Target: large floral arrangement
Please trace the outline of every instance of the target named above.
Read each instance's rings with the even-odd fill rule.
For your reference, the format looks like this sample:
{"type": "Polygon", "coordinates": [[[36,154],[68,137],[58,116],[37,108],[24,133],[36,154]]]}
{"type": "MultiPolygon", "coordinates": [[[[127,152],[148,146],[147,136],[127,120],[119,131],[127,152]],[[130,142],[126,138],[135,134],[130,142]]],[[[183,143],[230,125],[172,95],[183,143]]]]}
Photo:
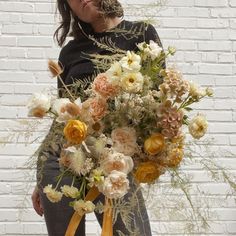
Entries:
{"type": "MultiPolygon", "coordinates": [[[[141,43],[137,45],[139,50],[137,53],[130,51],[119,60],[114,62],[106,72],[97,75],[90,87],[85,91],[83,97],[76,97],[63,82],[60,75],[63,71],[57,63],[50,61],[49,66],[50,71],[61,80],[68,98],[54,98],[45,94],[35,94],[29,104],[29,115],[41,118],[48,114],[55,118],[57,122],[64,124],[63,133],[66,140],[59,159],[62,172],[56,186],[49,185],[44,188],[45,193],[50,201],[59,202],[63,196],[72,198],[71,205],[75,211],[75,215],[80,216],[86,213],[94,211],[95,207],[92,201],[100,193],[105,194],[107,206],[124,196],[129,189],[129,180],[128,175],[133,175],[138,183],[153,184],[169,168],[178,168],[184,156],[184,141],[186,130],[184,126],[188,127],[188,132],[197,140],[206,134],[207,122],[203,114],[199,114],[190,119],[187,113],[192,110],[191,105],[208,96],[212,96],[212,92],[209,88],[201,89],[195,84],[184,79],[180,71],[173,67],[167,68],[163,67],[165,59],[175,53],[175,49],[170,47],[166,53],[154,41],[148,43],[141,43]],[[71,186],[65,185],[59,189],[59,184],[63,177],[70,175],[74,177],[71,186]],[[80,182],[80,189],[75,187],[74,182],[80,182]]],[[[104,217],[107,223],[111,217],[106,216],[112,212],[107,211],[104,217]]],[[[104,228],[112,226],[105,224],[104,228]]],[[[110,229],[104,229],[107,233],[110,229]]]]}

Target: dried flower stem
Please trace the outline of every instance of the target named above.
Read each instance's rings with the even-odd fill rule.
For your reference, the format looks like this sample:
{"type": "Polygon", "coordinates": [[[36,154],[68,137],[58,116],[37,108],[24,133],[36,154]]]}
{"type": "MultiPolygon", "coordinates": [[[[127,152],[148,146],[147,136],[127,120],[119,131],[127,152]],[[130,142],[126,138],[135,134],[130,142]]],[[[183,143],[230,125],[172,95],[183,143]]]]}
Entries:
{"type": "Polygon", "coordinates": [[[69,90],[66,85],[62,79],[60,75],[58,77],[63,86],[66,90],[72,99],[72,101],[75,101],[75,98],[69,90]]]}

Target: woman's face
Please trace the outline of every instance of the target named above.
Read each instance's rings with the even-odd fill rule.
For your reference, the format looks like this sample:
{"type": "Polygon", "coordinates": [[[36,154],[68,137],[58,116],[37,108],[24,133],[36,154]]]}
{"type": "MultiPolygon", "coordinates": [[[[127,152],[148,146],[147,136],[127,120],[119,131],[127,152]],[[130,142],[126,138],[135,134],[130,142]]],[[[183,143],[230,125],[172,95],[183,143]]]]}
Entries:
{"type": "Polygon", "coordinates": [[[67,0],[68,3],[71,9],[74,13],[74,14],[78,16],[79,19],[87,23],[92,23],[102,14],[99,12],[98,5],[100,0],[67,0]]]}

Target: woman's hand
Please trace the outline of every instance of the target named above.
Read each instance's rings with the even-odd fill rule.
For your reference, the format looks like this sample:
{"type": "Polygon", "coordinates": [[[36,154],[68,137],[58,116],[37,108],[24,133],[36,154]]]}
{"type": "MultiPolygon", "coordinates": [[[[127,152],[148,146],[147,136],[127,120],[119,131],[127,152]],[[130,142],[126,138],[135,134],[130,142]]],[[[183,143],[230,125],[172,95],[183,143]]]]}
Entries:
{"type": "Polygon", "coordinates": [[[37,186],[36,186],[31,196],[32,201],[33,205],[34,208],[37,214],[41,216],[43,215],[43,209],[42,205],[40,201],[39,191],[37,186]]]}

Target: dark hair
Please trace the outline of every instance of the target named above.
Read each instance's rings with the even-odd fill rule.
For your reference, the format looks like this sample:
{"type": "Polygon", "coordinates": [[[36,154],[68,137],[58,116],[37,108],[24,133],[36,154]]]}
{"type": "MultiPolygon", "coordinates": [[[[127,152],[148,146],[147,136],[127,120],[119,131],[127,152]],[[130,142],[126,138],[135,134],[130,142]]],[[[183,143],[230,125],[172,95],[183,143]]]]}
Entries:
{"type": "MultiPolygon", "coordinates": [[[[74,14],[70,8],[68,2],[67,4],[67,0],[57,0],[57,7],[59,12],[61,16],[61,21],[59,26],[56,30],[54,34],[54,37],[58,43],[59,46],[62,46],[65,41],[67,36],[69,35],[77,39],[83,37],[83,33],[80,27],[81,26],[85,32],[92,32],[93,30],[90,24],[86,23],[82,21],[74,14]]],[[[121,5],[118,0],[100,0],[99,6],[99,10],[100,10],[104,17],[111,18],[118,17],[122,17],[124,13],[121,5]]]]}

